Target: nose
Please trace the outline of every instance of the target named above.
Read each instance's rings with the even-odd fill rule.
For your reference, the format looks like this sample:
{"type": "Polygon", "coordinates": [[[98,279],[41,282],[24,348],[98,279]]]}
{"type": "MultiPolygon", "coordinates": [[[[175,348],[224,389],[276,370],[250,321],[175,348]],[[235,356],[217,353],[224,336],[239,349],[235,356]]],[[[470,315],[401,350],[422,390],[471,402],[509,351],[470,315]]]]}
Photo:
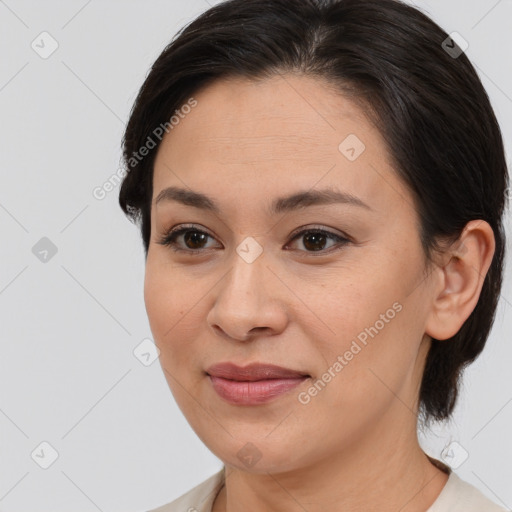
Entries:
{"type": "Polygon", "coordinates": [[[267,267],[268,263],[264,252],[254,261],[249,263],[235,253],[232,267],[214,289],[217,294],[207,317],[208,324],[215,333],[229,340],[248,341],[260,336],[269,336],[281,333],[286,327],[288,320],[286,308],[286,288],[271,269],[267,267]]]}

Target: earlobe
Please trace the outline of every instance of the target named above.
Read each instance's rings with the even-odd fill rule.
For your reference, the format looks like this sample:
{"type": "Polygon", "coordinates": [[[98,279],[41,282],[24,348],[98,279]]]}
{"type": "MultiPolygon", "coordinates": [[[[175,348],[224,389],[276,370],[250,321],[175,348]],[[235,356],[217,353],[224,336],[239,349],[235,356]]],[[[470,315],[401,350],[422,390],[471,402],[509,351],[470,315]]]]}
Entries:
{"type": "Polygon", "coordinates": [[[466,225],[459,239],[446,250],[445,256],[447,263],[437,269],[442,283],[441,290],[437,287],[432,298],[431,312],[427,320],[425,333],[434,338],[440,340],[449,339],[457,333],[477,305],[485,278],[491,264],[495,249],[495,240],[493,231],[490,225],[484,220],[472,220],[466,225]]]}

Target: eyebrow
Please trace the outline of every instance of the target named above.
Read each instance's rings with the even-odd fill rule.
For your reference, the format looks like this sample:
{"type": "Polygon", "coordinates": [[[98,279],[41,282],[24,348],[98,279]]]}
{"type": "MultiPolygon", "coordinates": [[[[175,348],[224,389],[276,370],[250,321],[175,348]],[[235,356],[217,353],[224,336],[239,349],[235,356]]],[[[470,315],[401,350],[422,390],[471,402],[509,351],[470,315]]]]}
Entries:
{"type": "MultiPolygon", "coordinates": [[[[315,190],[301,191],[288,196],[282,197],[275,199],[271,205],[270,210],[271,215],[292,211],[311,206],[332,204],[339,203],[358,206],[372,211],[372,208],[358,197],[351,194],[330,188],[315,190]]],[[[165,201],[174,201],[189,206],[219,214],[221,210],[217,203],[211,198],[205,194],[173,186],[164,189],[159,193],[155,200],[155,205],[165,201]]]]}

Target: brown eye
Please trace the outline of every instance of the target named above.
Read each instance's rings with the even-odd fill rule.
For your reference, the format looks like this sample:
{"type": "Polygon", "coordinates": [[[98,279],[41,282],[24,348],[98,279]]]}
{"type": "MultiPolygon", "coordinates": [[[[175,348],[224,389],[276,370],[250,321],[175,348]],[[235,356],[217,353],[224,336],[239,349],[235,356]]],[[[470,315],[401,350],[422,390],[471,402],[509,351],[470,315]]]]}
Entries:
{"type": "Polygon", "coordinates": [[[192,226],[184,227],[183,226],[177,229],[173,229],[163,235],[161,239],[156,242],[162,245],[169,246],[173,251],[187,253],[192,255],[201,254],[203,249],[210,249],[211,247],[206,246],[209,238],[214,238],[207,233],[192,226]],[[182,243],[177,240],[182,237],[182,243]]]}
{"type": "Polygon", "coordinates": [[[203,232],[191,230],[184,231],[184,236],[183,240],[188,249],[197,249],[202,248],[205,242],[209,235],[203,232]]]}
{"type": "MultiPolygon", "coordinates": [[[[173,229],[166,233],[157,243],[168,246],[175,252],[180,252],[192,255],[199,255],[204,253],[204,249],[211,249],[212,247],[207,247],[208,239],[214,239],[211,235],[204,231],[198,229],[193,226],[182,226],[173,229]]],[[[323,229],[307,229],[299,232],[293,235],[292,242],[296,240],[301,240],[304,249],[300,249],[301,252],[312,253],[330,253],[330,249],[346,245],[350,240],[344,237],[323,229]],[[329,241],[335,242],[329,246],[329,241]]]]}
{"type": "Polygon", "coordinates": [[[345,245],[351,241],[334,233],[321,229],[310,229],[308,230],[304,230],[298,233],[293,237],[292,241],[301,240],[306,252],[330,252],[329,249],[336,246],[336,243],[326,248],[329,240],[334,240],[339,246],[345,245]]]}
{"type": "Polygon", "coordinates": [[[316,251],[324,249],[327,241],[327,236],[322,233],[314,232],[309,232],[303,236],[303,242],[305,247],[309,250],[316,251]]]}

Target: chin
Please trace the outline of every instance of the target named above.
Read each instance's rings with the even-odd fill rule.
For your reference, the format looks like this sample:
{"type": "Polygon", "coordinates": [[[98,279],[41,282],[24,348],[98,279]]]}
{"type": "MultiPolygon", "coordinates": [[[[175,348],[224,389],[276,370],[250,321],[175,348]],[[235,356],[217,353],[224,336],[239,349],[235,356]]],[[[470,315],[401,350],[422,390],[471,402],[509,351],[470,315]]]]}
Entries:
{"type": "MultiPolygon", "coordinates": [[[[224,464],[242,471],[254,474],[266,474],[270,473],[275,474],[291,472],[301,468],[308,464],[308,460],[314,455],[307,453],[299,453],[296,448],[300,443],[294,442],[292,438],[288,437],[288,444],[284,444],[282,439],[276,437],[274,440],[262,438],[251,438],[247,435],[247,441],[243,442],[237,440],[229,437],[229,446],[226,444],[213,446],[211,443],[205,443],[209,448],[224,464]]],[[[309,448],[314,450],[314,446],[309,448]]]]}

